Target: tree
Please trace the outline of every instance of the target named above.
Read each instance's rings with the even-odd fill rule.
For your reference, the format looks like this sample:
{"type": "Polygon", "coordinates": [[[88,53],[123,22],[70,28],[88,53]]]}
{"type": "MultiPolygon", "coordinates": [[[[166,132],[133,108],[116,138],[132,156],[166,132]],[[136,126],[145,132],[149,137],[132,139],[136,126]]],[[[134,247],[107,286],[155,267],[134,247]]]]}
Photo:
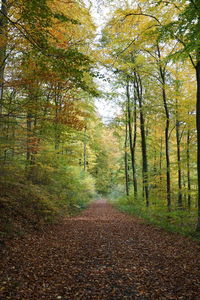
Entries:
{"type": "MultiPolygon", "coordinates": [[[[164,36],[166,40],[173,39],[178,41],[182,49],[175,53],[178,58],[182,57],[182,59],[189,58],[195,70],[196,74],[197,89],[196,106],[196,117],[197,139],[197,163],[198,185],[198,216],[197,231],[200,231],[200,50],[199,43],[200,35],[199,31],[200,27],[200,13],[198,5],[199,5],[198,0],[196,1],[191,0],[189,3],[182,1],[181,5],[176,6],[178,18],[176,21],[169,22],[163,26],[162,24],[161,28],[162,36],[164,36]]],[[[165,1],[159,1],[158,4],[160,8],[166,6],[165,1]]],[[[169,2],[170,6],[174,6],[173,2],[169,2]]]]}

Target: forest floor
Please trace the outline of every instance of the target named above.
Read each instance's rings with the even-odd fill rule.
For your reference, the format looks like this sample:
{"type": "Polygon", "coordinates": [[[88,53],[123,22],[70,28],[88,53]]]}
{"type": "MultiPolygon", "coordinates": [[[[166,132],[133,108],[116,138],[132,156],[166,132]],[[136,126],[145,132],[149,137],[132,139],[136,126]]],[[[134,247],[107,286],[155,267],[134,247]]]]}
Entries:
{"type": "Polygon", "coordinates": [[[154,299],[200,299],[200,245],[188,238],[172,233],[168,233],[163,230],[148,224],[141,220],[119,212],[103,200],[94,203],[80,215],[65,220],[63,224],[47,227],[45,231],[30,234],[8,241],[2,251],[0,263],[0,299],[28,300],[73,299],[154,299]]]}

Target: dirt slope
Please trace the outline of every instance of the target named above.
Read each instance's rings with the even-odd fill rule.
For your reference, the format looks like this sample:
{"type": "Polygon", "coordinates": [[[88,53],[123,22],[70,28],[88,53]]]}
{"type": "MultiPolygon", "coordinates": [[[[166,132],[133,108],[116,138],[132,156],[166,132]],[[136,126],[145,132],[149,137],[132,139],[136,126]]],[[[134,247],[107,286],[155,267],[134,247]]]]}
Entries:
{"type": "Polygon", "coordinates": [[[172,299],[200,299],[200,245],[176,234],[169,234],[137,219],[118,212],[104,201],[98,201],[85,211],[80,216],[69,219],[59,226],[53,226],[44,232],[27,235],[20,239],[16,239],[9,243],[3,253],[0,263],[0,278],[1,282],[0,293],[0,299],[26,300],[73,299],[172,299]]]}

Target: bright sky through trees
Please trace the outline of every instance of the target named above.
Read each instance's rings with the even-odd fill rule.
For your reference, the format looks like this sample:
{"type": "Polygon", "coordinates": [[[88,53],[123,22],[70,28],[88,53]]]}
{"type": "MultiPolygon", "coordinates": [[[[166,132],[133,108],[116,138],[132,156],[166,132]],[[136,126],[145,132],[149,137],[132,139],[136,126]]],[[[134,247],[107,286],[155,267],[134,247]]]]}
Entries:
{"type": "MultiPolygon", "coordinates": [[[[112,89],[112,78],[113,74],[107,69],[100,65],[98,71],[105,78],[98,78],[95,80],[100,89],[105,95],[96,99],[95,103],[98,110],[99,114],[104,122],[107,123],[111,121],[121,110],[119,106],[117,105],[118,99],[112,102],[107,94],[111,93],[112,89]]],[[[93,19],[96,26],[96,38],[95,38],[97,45],[101,39],[102,35],[102,30],[108,21],[111,15],[112,8],[110,4],[106,1],[101,1],[95,0],[91,1],[85,0],[86,5],[90,7],[90,11],[93,19]]]]}

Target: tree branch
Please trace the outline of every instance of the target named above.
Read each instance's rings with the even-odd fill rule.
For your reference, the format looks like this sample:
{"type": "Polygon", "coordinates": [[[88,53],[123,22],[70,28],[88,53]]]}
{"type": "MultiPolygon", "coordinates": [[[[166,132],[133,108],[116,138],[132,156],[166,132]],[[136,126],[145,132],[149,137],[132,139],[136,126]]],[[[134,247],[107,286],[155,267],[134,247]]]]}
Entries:
{"type": "Polygon", "coordinates": [[[156,20],[159,25],[162,25],[158,18],[152,15],[144,13],[140,12],[142,13],[130,13],[125,15],[124,19],[129,16],[143,16],[151,18],[155,20],[156,20]]]}

